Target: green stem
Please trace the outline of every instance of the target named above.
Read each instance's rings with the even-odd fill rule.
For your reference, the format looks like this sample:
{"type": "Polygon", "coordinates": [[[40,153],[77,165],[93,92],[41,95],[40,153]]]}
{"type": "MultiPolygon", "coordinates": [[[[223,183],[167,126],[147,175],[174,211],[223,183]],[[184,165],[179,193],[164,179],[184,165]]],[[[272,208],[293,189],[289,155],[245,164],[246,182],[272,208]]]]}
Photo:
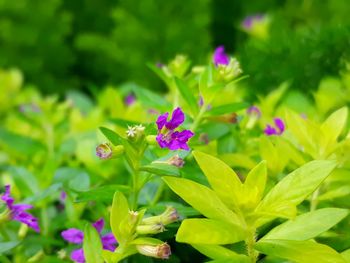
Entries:
{"type": "Polygon", "coordinates": [[[255,263],[257,261],[258,253],[254,248],[255,242],[256,244],[255,229],[248,232],[248,236],[245,242],[246,243],[247,253],[251,263],[255,263]]]}
{"type": "Polygon", "coordinates": [[[206,111],[207,106],[205,103],[201,108],[193,123],[191,127],[191,130],[194,132],[198,127],[202,119],[204,114],[206,111]]]}
{"type": "Polygon", "coordinates": [[[136,211],[138,206],[138,198],[140,190],[138,186],[139,182],[139,172],[137,169],[134,173],[133,178],[133,191],[132,208],[135,212],[136,211]]]}

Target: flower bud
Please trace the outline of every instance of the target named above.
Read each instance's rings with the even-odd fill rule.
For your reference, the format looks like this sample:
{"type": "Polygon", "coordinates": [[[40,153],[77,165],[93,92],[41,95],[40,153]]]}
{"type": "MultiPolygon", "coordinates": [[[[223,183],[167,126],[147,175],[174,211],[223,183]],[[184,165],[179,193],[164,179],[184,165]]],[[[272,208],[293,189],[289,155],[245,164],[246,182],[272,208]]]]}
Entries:
{"type": "Polygon", "coordinates": [[[142,224],[147,224],[149,225],[154,224],[158,224],[167,225],[179,220],[180,218],[180,217],[176,209],[170,206],[166,208],[166,209],[163,213],[159,215],[146,218],[142,220],[142,224]]]}
{"type": "Polygon", "coordinates": [[[150,145],[157,145],[157,143],[156,136],[154,135],[150,135],[146,136],[146,142],[150,145]]]}
{"type": "Polygon", "coordinates": [[[183,159],[180,157],[178,156],[180,155],[174,155],[174,156],[168,159],[167,162],[169,164],[175,166],[179,168],[182,168],[183,167],[185,163],[183,159]]]}
{"type": "Polygon", "coordinates": [[[102,143],[96,147],[96,154],[100,159],[105,160],[110,159],[113,157],[117,157],[121,156],[124,152],[124,146],[120,145],[113,147],[108,143],[102,143]]]}
{"type": "Polygon", "coordinates": [[[164,225],[160,223],[155,223],[157,224],[147,225],[138,225],[136,229],[137,234],[143,235],[152,234],[157,234],[163,232],[165,230],[164,225]]]}
{"type": "Polygon", "coordinates": [[[143,139],[144,138],[144,134],[145,128],[142,124],[138,124],[140,125],[129,126],[126,132],[128,139],[134,142],[137,142],[143,139]]]}
{"type": "Polygon", "coordinates": [[[18,236],[20,239],[24,239],[26,237],[28,230],[28,226],[25,224],[21,224],[21,225],[18,232],[18,236]]]}
{"type": "Polygon", "coordinates": [[[231,58],[229,63],[228,65],[220,64],[217,67],[217,79],[220,83],[220,81],[228,82],[234,79],[239,76],[242,72],[239,61],[235,58],[231,58]]]}
{"type": "Polygon", "coordinates": [[[156,245],[146,245],[148,244],[142,245],[137,245],[136,247],[139,253],[146,256],[163,259],[168,259],[171,254],[171,250],[170,246],[166,243],[162,243],[164,244],[156,245]]]}
{"type": "Polygon", "coordinates": [[[183,77],[186,72],[187,71],[190,64],[190,63],[186,56],[182,55],[178,55],[169,63],[168,67],[171,73],[176,76],[180,78],[183,77]]]}

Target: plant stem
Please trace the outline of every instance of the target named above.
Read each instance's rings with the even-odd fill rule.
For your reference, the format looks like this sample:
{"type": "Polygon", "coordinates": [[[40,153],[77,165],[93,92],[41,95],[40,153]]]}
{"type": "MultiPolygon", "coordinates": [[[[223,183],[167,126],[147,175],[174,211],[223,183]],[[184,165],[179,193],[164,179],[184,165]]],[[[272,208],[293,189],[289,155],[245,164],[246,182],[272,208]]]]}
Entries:
{"type": "Polygon", "coordinates": [[[258,253],[254,248],[254,247],[256,240],[255,233],[255,229],[253,229],[248,232],[248,236],[245,242],[246,243],[247,253],[251,263],[255,263],[257,259],[258,255],[258,253]]]}
{"type": "Polygon", "coordinates": [[[193,123],[191,127],[191,130],[194,132],[198,127],[202,119],[204,114],[206,111],[207,105],[205,104],[203,104],[200,110],[193,123]]]}
{"type": "Polygon", "coordinates": [[[140,189],[138,188],[139,172],[137,169],[134,173],[133,178],[133,193],[132,208],[135,212],[137,210],[138,202],[138,198],[140,189]]]}
{"type": "Polygon", "coordinates": [[[310,205],[310,211],[312,211],[316,210],[318,203],[318,197],[320,192],[319,187],[313,194],[311,198],[310,205]]]}

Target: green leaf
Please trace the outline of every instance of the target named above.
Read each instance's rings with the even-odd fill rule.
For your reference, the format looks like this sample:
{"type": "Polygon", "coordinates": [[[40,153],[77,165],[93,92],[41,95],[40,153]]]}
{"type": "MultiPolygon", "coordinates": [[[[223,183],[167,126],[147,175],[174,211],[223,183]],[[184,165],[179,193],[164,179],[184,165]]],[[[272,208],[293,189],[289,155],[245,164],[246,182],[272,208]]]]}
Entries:
{"type": "Polygon", "coordinates": [[[23,194],[32,195],[39,192],[40,190],[38,181],[36,177],[30,171],[23,167],[10,166],[8,170],[14,180],[17,187],[20,188],[23,194]]]}
{"type": "Polygon", "coordinates": [[[193,155],[201,169],[207,178],[211,186],[216,193],[222,201],[232,209],[238,207],[237,199],[239,198],[238,194],[242,183],[237,175],[230,167],[220,160],[210,155],[197,151],[193,151],[193,155]]]}
{"type": "Polygon", "coordinates": [[[258,242],[255,246],[257,250],[267,255],[287,259],[297,263],[315,262],[320,263],[346,263],[345,259],[337,252],[328,246],[311,241],[303,241],[281,240],[263,240],[258,242]]]}
{"type": "Polygon", "coordinates": [[[210,116],[214,116],[221,115],[229,113],[233,113],[246,108],[250,105],[249,104],[245,102],[238,102],[240,103],[235,103],[223,105],[216,107],[215,107],[208,111],[206,115],[210,116]]]}
{"type": "Polygon", "coordinates": [[[192,114],[195,114],[197,111],[198,107],[198,103],[196,99],[193,94],[192,90],[188,87],[184,81],[176,77],[174,79],[176,86],[178,89],[183,98],[186,102],[188,105],[190,109],[192,114]]]}
{"type": "Polygon", "coordinates": [[[100,127],[99,129],[112,144],[116,146],[118,145],[122,145],[124,140],[122,137],[113,131],[109,129],[104,127],[100,127]]]}
{"type": "Polygon", "coordinates": [[[123,220],[128,216],[129,212],[129,208],[127,200],[123,194],[117,191],[114,195],[110,219],[111,226],[112,232],[120,244],[121,244],[125,241],[126,237],[122,235],[123,231],[121,231],[120,226],[123,220]]]}
{"type": "Polygon", "coordinates": [[[272,239],[277,239],[300,240],[306,240],[311,239],[317,236],[326,231],[335,225],[343,219],[348,215],[348,209],[332,208],[325,208],[310,212],[300,215],[293,220],[290,220],[278,226],[273,229],[266,235],[261,240],[272,239]]]}
{"type": "Polygon", "coordinates": [[[144,106],[152,108],[155,108],[159,110],[164,110],[169,106],[167,101],[161,96],[149,90],[139,87],[135,87],[133,90],[135,93],[137,98],[141,101],[144,106]]]}
{"type": "Polygon", "coordinates": [[[350,263],[350,249],[348,249],[346,250],[341,253],[342,257],[346,260],[347,263],[350,263]]]}
{"type": "Polygon", "coordinates": [[[200,212],[205,216],[212,219],[222,220],[228,222],[238,225],[241,223],[237,215],[228,208],[225,205],[219,198],[211,189],[207,187],[187,179],[172,177],[163,177],[163,179],[171,189],[189,204],[194,208],[200,212]]]}
{"type": "Polygon", "coordinates": [[[3,128],[0,128],[0,145],[3,145],[10,152],[14,152],[20,155],[31,157],[39,152],[42,152],[46,150],[46,148],[41,142],[31,138],[18,134],[14,133],[3,128]]]}
{"type": "Polygon", "coordinates": [[[85,228],[84,229],[84,234],[83,247],[85,259],[87,263],[102,263],[104,262],[102,256],[102,245],[99,233],[97,231],[91,224],[86,224],[85,228]]]}
{"type": "Polygon", "coordinates": [[[266,162],[262,161],[248,173],[244,185],[252,189],[256,188],[258,193],[257,196],[257,201],[260,201],[264,192],[267,178],[267,173],[266,162]]]}
{"type": "Polygon", "coordinates": [[[322,125],[321,128],[324,132],[324,133],[329,139],[329,141],[336,141],[336,140],[339,136],[344,128],[347,121],[348,111],[347,107],[344,107],[340,109],[331,114],[325,121],[322,125]]]}
{"type": "Polygon", "coordinates": [[[11,241],[9,242],[0,242],[0,254],[4,253],[14,248],[20,244],[20,241],[11,241]]]}
{"type": "Polygon", "coordinates": [[[217,245],[197,244],[191,244],[193,247],[201,253],[208,257],[212,259],[221,259],[232,260],[227,262],[245,263],[249,263],[250,262],[249,258],[245,255],[239,254],[229,249],[222,246],[217,245]]]}
{"type": "Polygon", "coordinates": [[[154,162],[148,165],[142,166],[140,168],[141,171],[145,171],[150,173],[163,176],[163,175],[174,176],[180,176],[180,170],[176,166],[165,163],[160,163],[154,162]]]}
{"type": "MultiPolygon", "coordinates": [[[[335,168],[336,164],[334,161],[316,160],[308,163],[297,169],[282,179],[264,198],[255,211],[258,213],[270,213],[272,214],[281,212],[281,205],[283,206],[288,205],[285,207],[288,211],[291,205],[298,205],[316,189],[330,173],[335,168]]],[[[265,218],[266,219],[260,219],[259,225],[265,223],[270,220],[265,218]]]]}
{"type": "Polygon", "coordinates": [[[123,185],[107,185],[99,187],[92,189],[88,191],[83,192],[79,192],[77,197],[76,198],[75,202],[99,201],[111,202],[113,199],[114,193],[117,191],[121,192],[126,193],[130,191],[130,187],[123,185]]]}
{"type": "Polygon", "coordinates": [[[130,243],[130,244],[137,245],[146,245],[144,244],[151,245],[155,245],[153,246],[159,245],[164,243],[164,242],[158,239],[147,237],[140,237],[136,239],[131,242],[130,243]]]}
{"type": "Polygon", "coordinates": [[[213,244],[217,245],[230,244],[238,242],[244,239],[245,237],[243,230],[239,226],[228,223],[222,221],[210,219],[185,219],[181,224],[176,236],[176,241],[179,242],[193,244],[213,244]]]}
{"type": "Polygon", "coordinates": [[[172,86],[171,85],[171,79],[167,76],[163,70],[152,63],[147,63],[146,65],[161,78],[168,87],[172,86]]]}

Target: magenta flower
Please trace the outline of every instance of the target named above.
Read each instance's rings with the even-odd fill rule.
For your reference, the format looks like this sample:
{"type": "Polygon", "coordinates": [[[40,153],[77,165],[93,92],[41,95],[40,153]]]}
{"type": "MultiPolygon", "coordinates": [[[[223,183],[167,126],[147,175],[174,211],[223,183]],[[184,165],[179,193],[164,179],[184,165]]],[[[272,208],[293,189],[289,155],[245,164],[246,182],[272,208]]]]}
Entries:
{"type": "Polygon", "coordinates": [[[247,114],[251,116],[255,116],[259,118],[261,117],[261,113],[260,109],[256,106],[252,106],[247,109],[247,114]]]}
{"type": "Polygon", "coordinates": [[[2,195],[1,200],[5,202],[8,209],[9,209],[11,218],[13,220],[18,221],[22,223],[27,225],[31,228],[37,232],[41,232],[39,227],[37,218],[36,218],[32,215],[26,212],[26,210],[34,208],[32,207],[34,206],[27,204],[14,204],[14,200],[12,196],[11,198],[10,191],[10,185],[6,185],[5,188],[5,193],[2,195]]]}
{"type": "Polygon", "coordinates": [[[217,66],[220,64],[223,65],[228,65],[230,63],[230,59],[228,55],[225,52],[225,48],[222,44],[221,46],[219,46],[215,49],[213,57],[213,61],[216,67],[217,66]]]}
{"type": "Polygon", "coordinates": [[[133,105],[136,101],[136,97],[132,94],[134,93],[130,93],[125,97],[124,101],[125,105],[129,106],[133,105]]]}
{"type": "MultiPolygon", "coordinates": [[[[84,234],[81,230],[73,228],[71,228],[61,232],[61,236],[67,241],[74,244],[83,244],[84,234]]],[[[108,233],[105,235],[101,236],[101,241],[104,249],[108,250],[113,252],[116,248],[116,246],[115,246],[117,242],[112,233],[108,233]]],[[[84,263],[85,261],[84,252],[82,248],[74,250],[73,250],[71,254],[71,259],[77,263],[84,263]]],[[[93,225],[100,235],[104,225],[104,221],[102,218],[92,224],[93,225]]]]}
{"type": "Polygon", "coordinates": [[[274,126],[268,124],[264,130],[264,132],[267,136],[276,135],[280,135],[284,132],[285,128],[285,125],[282,119],[278,118],[275,118],[274,121],[275,127],[272,127],[274,126]]]}
{"type": "Polygon", "coordinates": [[[156,122],[158,129],[158,134],[156,138],[158,143],[161,148],[168,148],[171,150],[175,150],[180,149],[189,150],[187,143],[190,138],[194,136],[193,132],[189,130],[184,130],[180,132],[174,130],[177,128],[184,122],[185,116],[181,109],[178,106],[173,112],[170,121],[167,121],[169,113],[167,112],[159,116],[156,122]]]}

